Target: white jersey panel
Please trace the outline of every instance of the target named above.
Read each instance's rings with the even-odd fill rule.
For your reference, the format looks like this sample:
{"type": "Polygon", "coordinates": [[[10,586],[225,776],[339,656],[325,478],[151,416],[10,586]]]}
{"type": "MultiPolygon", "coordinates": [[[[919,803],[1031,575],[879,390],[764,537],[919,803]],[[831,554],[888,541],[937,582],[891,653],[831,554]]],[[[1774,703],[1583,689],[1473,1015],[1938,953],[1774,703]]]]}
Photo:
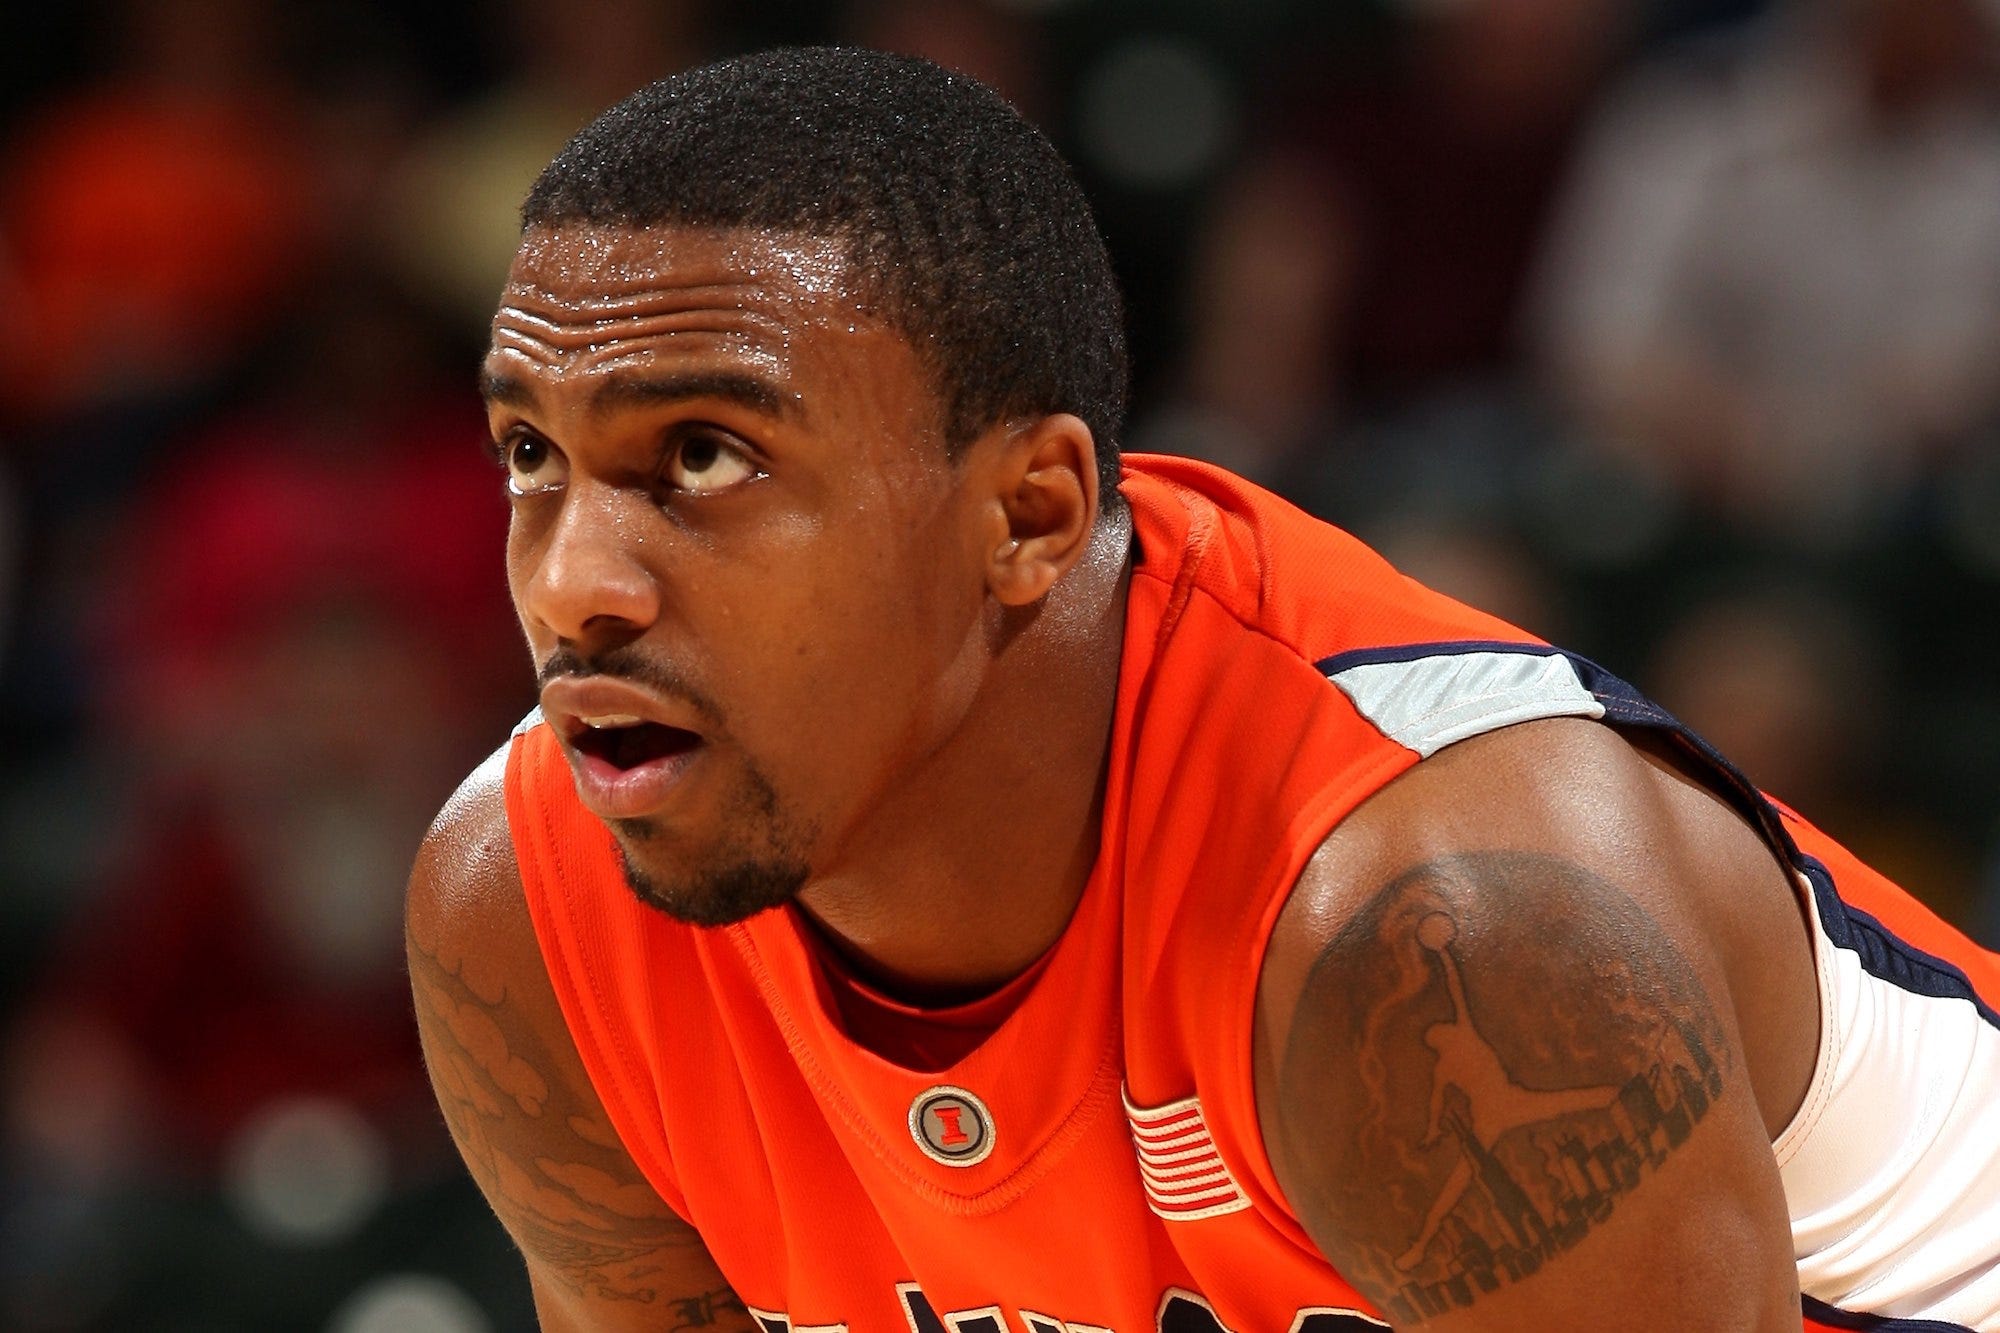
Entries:
{"type": "Polygon", "coordinates": [[[1604,717],[1605,708],[1582,683],[1570,661],[1559,653],[1480,650],[1428,656],[1411,660],[1366,662],[1335,671],[1328,678],[1349,697],[1356,709],[1387,737],[1427,758],[1451,744],[1516,723],[1558,716],[1604,717]]]}
{"type": "Polygon", "coordinates": [[[1855,952],[1833,946],[1820,919],[1820,902],[1808,887],[1821,988],[1822,1034],[1818,1067],[1802,1109],[1774,1145],[1792,1218],[1802,1291],[1833,1306],[1905,1319],[1928,1319],[1980,1330],[2000,1330],[2000,1051],[2000,1031],[1967,1000],[1918,994],[1868,973],[1855,952]]]}

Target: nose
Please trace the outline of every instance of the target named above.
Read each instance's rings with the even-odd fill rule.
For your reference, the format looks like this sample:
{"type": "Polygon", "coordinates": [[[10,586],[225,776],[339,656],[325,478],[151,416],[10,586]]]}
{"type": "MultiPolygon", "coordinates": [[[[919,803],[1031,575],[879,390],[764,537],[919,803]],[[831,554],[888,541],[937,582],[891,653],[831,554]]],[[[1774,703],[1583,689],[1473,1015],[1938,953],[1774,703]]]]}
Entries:
{"type": "Polygon", "coordinates": [[[552,523],[539,542],[519,595],[523,615],[561,639],[579,645],[636,637],[654,624],[660,612],[660,588],[643,560],[643,514],[632,512],[636,505],[650,505],[650,500],[624,489],[572,478],[552,523]]]}

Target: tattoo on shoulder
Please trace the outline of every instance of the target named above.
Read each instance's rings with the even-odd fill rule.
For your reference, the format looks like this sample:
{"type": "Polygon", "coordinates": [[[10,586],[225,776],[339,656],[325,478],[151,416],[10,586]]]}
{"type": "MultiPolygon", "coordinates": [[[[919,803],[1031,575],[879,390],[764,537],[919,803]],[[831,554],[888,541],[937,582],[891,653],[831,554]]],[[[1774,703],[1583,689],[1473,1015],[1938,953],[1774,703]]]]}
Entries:
{"type": "Polygon", "coordinates": [[[1529,1277],[1574,1246],[1685,1142],[1722,1093],[1732,1060],[1723,1029],[1690,966],[1655,923],[1626,894],[1571,862],[1527,853],[1483,853],[1427,863],[1394,880],[1325,948],[1308,978],[1279,1072],[1280,1152],[1299,1163],[1297,1205],[1337,1267],[1400,1327],[1473,1304],[1483,1294],[1529,1277]]]}
{"type": "Polygon", "coordinates": [[[685,1298],[661,1290],[657,1259],[662,1248],[692,1244],[692,1234],[636,1171],[600,1110],[550,1075],[555,1066],[540,1038],[508,1008],[505,982],[484,969],[480,959],[413,932],[408,940],[413,988],[427,1064],[446,1124],[505,1227],[545,1271],[580,1295],[624,1302],[665,1302],[681,1321],[666,1328],[710,1325],[727,1291],[685,1298]]]}

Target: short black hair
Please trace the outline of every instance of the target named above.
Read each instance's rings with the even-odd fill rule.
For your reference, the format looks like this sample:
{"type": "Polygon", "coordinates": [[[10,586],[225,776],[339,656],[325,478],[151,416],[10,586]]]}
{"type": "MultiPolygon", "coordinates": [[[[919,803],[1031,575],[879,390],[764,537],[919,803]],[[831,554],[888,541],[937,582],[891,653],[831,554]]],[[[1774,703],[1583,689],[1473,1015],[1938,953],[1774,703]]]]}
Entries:
{"type": "Polygon", "coordinates": [[[938,385],[946,446],[954,454],[992,425],[1009,417],[1074,412],[1094,433],[1104,507],[1113,507],[1128,376],[1122,307],[1110,260],[1081,188],[1049,140],[991,89],[926,61],[869,50],[811,46],[770,50],[676,74],[627,97],[576,135],[535,182],[522,209],[523,226],[747,226],[833,236],[845,241],[855,292],[910,341],[938,385]]]}

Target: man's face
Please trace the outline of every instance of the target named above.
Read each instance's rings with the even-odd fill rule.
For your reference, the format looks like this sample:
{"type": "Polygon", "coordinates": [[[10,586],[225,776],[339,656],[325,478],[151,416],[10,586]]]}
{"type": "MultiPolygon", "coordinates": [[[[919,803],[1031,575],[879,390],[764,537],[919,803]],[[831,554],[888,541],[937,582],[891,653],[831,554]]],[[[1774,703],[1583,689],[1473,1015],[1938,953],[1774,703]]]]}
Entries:
{"type": "Polygon", "coordinates": [[[568,227],[529,232],[508,277],[483,374],[491,426],[513,500],[508,562],[511,592],[543,682],[543,712],[564,745],[583,802],[612,828],[639,896],[683,920],[717,925],[783,901],[868,841],[871,820],[958,724],[978,685],[988,645],[977,500],[944,451],[936,391],[909,345],[849,296],[845,260],[833,241],[760,231],[568,227]]]}

